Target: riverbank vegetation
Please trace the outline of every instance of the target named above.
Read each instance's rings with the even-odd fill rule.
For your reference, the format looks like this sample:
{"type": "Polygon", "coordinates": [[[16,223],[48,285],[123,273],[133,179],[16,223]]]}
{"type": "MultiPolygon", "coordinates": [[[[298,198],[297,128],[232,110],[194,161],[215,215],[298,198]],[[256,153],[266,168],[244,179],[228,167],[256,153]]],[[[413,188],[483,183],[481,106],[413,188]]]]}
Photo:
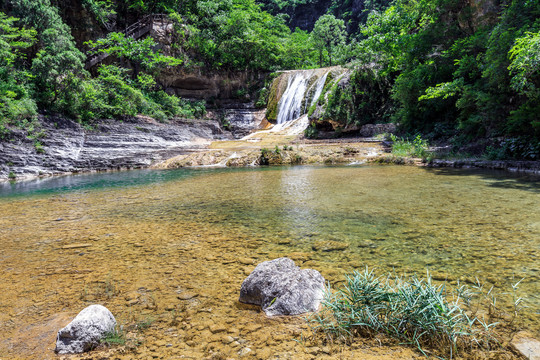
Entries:
{"type": "MultiPolygon", "coordinates": [[[[363,106],[367,97],[379,96],[386,100],[387,117],[400,124],[403,132],[420,133],[431,140],[449,138],[456,147],[463,147],[472,140],[489,139],[482,146],[500,147],[505,142],[524,144],[497,156],[504,158],[524,158],[533,160],[539,158],[540,123],[532,113],[539,111],[540,101],[536,94],[540,74],[538,66],[530,66],[538,60],[538,43],[535,39],[540,29],[540,5],[536,2],[506,1],[495,11],[484,11],[461,2],[448,0],[432,1],[412,1],[396,0],[383,12],[373,12],[360,28],[359,40],[356,46],[354,85],[342,89],[333,105],[353,115],[348,119],[362,119],[357,113],[379,111],[380,107],[371,109],[363,106]],[[354,91],[359,85],[376,81],[383,86],[372,88],[369,94],[354,91]]],[[[484,6],[496,6],[486,1],[484,6]]]]}
{"type": "Polygon", "coordinates": [[[535,160],[539,158],[540,123],[536,115],[540,109],[540,3],[533,1],[506,0],[502,1],[483,0],[474,4],[457,0],[365,0],[360,11],[348,1],[292,0],[226,0],[183,1],[177,0],[86,0],[80,3],[69,0],[7,0],[1,2],[0,61],[0,135],[7,137],[11,126],[21,126],[39,112],[55,112],[87,122],[102,118],[122,118],[141,113],[163,121],[174,116],[200,117],[205,109],[164,92],[158,76],[163,69],[179,68],[186,72],[207,71],[223,72],[244,71],[266,74],[275,70],[311,68],[336,64],[351,67],[352,74],[346,82],[332,88],[323,118],[344,126],[378,122],[397,122],[403,134],[420,135],[431,141],[447,140],[457,149],[466,149],[470,142],[495,158],[519,158],[535,160]],[[123,28],[151,13],[166,13],[174,24],[175,32],[172,43],[164,49],[151,38],[133,39],[122,34],[123,28]],[[88,56],[98,53],[111,55],[106,64],[98,64],[92,69],[85,67],[88,56]],[[90,30],[81,30],[72,16],[73,8],[91,24],[90,30]],[[295,20],[302,15],[305,26],[295,20]]]}
{"type": "Polygon", "coordinates": [[[424,280],[416,276],[408,278],[391,275],[385,277],[377,276],[374,271],[366,268],[363,272],[356,271],[346,276],[344,284],[338,289],[328,288],[322,303],[323,310],[308,317],[315,332],[322,332],[330,339],[336,341],[346,341],[356,336],[368,337],[381,333],[415,347],[425,355],[452,359],[471,350],[490,351],[504,348],[494,328],[502,321],[507,326],[514,322],[522,306],[521,299],[515,295],[519,282],[513,286],[513,297],[514,307],[510,316],[505,319],[497,304],[492,288],[487,293],[481,284],[470,287],[462,285],[453,291],[444,285],[436,285],[428,274],[424,280]]]}

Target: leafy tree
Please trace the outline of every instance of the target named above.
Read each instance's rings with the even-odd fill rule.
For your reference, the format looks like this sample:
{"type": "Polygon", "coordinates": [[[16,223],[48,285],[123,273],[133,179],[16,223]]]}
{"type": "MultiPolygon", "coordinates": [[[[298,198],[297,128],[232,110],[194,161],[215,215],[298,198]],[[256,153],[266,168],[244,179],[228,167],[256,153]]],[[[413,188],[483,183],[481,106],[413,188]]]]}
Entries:
{"type": "Polygon", "coordinates": [[[77,49],[69,28],[62,20],[56,7],[51,4],[50,0],[12,0],[15,10],[26,24],[34,27],[37,31],[40,49],[32,61],[32,71],[35,87],[35,97],[39,104],[45,107],[54,107],[57,100],[70,90],[72,78],[83,71],[85,57],[83,53],[77,49]]]}
{"type": "Polygon", "coordinates": [[[529,32],[523,36],[516,39],[512,48],[509,53],[511,62],[508,68],[513,76],[511,80],[511,86],[515,91],[522,92],[529,97],[537,97],[539,89],[540,83],[540,32],[533,33],[529,32]]]}
{"type": "Polygon", "coordinates": [[[335,17],[334,15],[324,15],[319,18],[315,24],[312,34],[315,43],[319,49],[319,60],[321,67],[323,63],[323,49],[326,49],[329,57],[329,65],[332,66],[332,55],[337,46],[342,46],[345,42],[345,28],[344,21],[335,17]]]}
{"type": "Polygon", "coordinates": [[[317,67],[317,54],[318,52],[312,38],[311,34],[303,30],[297,28],[293,33],[285,39],[284,45],[284,50],[280,58],[281,67],[286,69],[309,68],[317,67]]]}
{"type": "Polygon", "coordinates": [[[334,15],[338,18],[344,20],[349,34],[357,33],[359,24],[364,24],[371,13],[375,11],[382,12],[388,7],[392,0],[365,0],[360,4],[353,0],[332,0],[331,4],[327,12],[334,15]]]}
{"type": "Polygon", "coordinates": [[[185,49],[201,61],[204,66],[215,69],[254,70],[270,70],[278,68],[281,62],[281,57],[285,51],[284,44],[290,33],[282,17],[275,17],[261,10],[261,6],[253,0],[227,0],[223,1],[209,0],[204,0],[190,6],[190,11],[184,16],[173,16],[177,21],[177,30],[185,35],[185,49]]]}
{"type": "Polygon", "coordinates": [[[538,135],[540,132],[540,121],[537,115],[540,110],[540,32],[527,32],[525,35],[516,39],[512,48],[509,53],[511,62],[508,68],[512,76],[511,81],[511,88],[524,98],[522,105],[511,114],[512,125],[518,124],[525,127],[524,130],[530,125],[538,135]]]}
{"type": "Polygon", "coordinates": [[[29,75],[25,70],[21,68],[22,61],[25,57],[23,51],[33,45],[35,41],[36,30],[30,29],[20,28],[14,25],[19,19],[12,17],[8,17],[5,13],[0,13],[0,138],[10,133],[6,126],[13,121],[20,120],[34,116],[37,110],[35,102],[29,97],[28,86],[29,75]]]}
{"type": "MultiPolygon", "coordinates": [[[[107,34],[107,37],[96,41],[89,41],[85,43],[93,49],[90,53],[104,53],[115,56],[121,59],[126,59],[131,61],[142,68],[147,71],[151,71],[164,66],[175,66],[181,64],[183,60],[164,55],[160,52],[154,50],[157,45],[153,38],[149,37],[142,39],[136,40],[130,37],[126,37],[123,33],[112,32],[107,34]]],[[[139,73],[135,72],[135,78],[139,73]]]]}
{"type": "Polygon", "coordinates": [[[82,3],[84,7],[88,9],[92,13],[93,13],[96,19],[103,25],[108,29],[110,29],[110,23],[117,13],[114,9],[114,4],[113,0],[83,0],[82,3]]]}
{"type": "Polygon", "coordinates": [[[178,11],[181,6],[184,6],[183,1],[177,0],[121,0],[130,8],[139,11],[143,13],[150,13],[163,12],[168,13],[178,11]]]}

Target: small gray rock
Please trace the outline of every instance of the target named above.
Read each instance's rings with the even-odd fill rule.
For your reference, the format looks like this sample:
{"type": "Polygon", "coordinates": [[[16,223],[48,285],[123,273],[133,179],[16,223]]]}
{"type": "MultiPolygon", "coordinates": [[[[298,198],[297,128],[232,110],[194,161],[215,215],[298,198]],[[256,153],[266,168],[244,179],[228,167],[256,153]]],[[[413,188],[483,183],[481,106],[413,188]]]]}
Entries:
{"type": "Polygon", "coordinates": [[[58,332],[55,352],[60,354],[81,353],[90,350],[98,345],[103,337],[108,333],[114,331],[116,325],[116,321],[113,315],[108,309],[101,305],[91,305],[81,311],[72,322],[58,332]]]}
{"type": "Polygon", "coordinates": [[[260,305],[267,316],[286,315],[296,315],[308,312],[318,311],[320,302],[323,298],[325,287],[325,281],[322,275],[318,271],[311,269],[307,269],[301,270],[290,258],[279,258],[274,260],[261,263],[254,270],[243,282],[241,288],[239,301],[245,303],[260,305]]]}

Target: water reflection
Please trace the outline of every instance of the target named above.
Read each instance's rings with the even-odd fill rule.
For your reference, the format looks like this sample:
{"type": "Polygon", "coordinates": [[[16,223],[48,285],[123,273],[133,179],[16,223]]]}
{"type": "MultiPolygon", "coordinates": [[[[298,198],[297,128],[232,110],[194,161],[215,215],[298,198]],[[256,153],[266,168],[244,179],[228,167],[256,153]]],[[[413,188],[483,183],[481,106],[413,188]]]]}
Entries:
{"type": "Polygon", "coordinates": [[[310,233],[316,233],[319,231],[318,227],[321,222],[314,210],[309,205],[314,201],[316,196],[323,196],[311,181],[314,172],[317,168],[305,168],[300,171],[282,171],[280,181],[276,184],[280,187],[277,192],[282,199],[283,204],[280,213],[276,214],[282,230],[290,233],[294,233],[297,239],[301,238],[310,233]]]}

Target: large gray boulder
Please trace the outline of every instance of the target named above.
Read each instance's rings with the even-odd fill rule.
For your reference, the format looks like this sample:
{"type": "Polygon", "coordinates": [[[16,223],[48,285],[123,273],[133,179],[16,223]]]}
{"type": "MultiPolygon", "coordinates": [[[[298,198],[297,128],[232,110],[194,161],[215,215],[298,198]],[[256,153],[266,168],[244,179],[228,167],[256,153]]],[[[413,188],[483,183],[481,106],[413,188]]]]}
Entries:
{"type": "Polygon", "coordinates": [[[325,287],[325,281],[323,277],[318,271],[311,269],[301,270],[290,258],[280,258],[260,263],[244,281],[241,286],[239,302],[260,305],[267,316],[286,315],[296,315],[308,312],[318,311],[320,303],[323,298],[325,287]]]}
{"type": "Polygon", "coordinates": [[[116,325],[116,321],[113,315],[108,309],[101,305],[91,305],[81,311],[72,322],[58,332],[55,352],[60,354],[79,353],[88,351],[97,346],[107,333],[114,331],[116,325]]]}

